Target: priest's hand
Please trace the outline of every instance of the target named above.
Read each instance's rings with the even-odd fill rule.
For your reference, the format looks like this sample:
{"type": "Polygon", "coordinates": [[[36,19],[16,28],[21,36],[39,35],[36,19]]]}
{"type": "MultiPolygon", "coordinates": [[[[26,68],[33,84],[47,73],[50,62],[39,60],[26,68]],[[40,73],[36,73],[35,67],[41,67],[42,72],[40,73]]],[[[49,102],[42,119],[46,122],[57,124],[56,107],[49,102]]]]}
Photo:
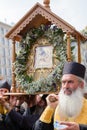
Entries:
{"type": "Polygon", "coordinates": [[[49,105],[50,107],[55,109],[58,104],[58,95],[53,94],[49,94],[46,99],[48,107],[49,105]]]}
{"type": "Polygon", "coordinates": [[[61,125],[66,125],[67,127],[63,129],[60,130],[80,130],[79,124],[78,124],[74,122],[60,122],[61,125]]]}

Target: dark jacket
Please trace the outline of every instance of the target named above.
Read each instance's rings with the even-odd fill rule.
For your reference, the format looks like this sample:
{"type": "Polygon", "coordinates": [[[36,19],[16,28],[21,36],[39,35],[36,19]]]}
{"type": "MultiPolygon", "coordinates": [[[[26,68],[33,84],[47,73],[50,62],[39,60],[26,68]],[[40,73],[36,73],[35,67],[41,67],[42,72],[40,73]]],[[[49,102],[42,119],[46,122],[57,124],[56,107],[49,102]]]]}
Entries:
{"type": "Polygon", "coordinates": [[[0,130],[32,130],[32,127],[34,124],[39,118],[42,112],[43,111],[39,111],[36,106],[34,106],[32,107],[27,109],[27,111],[22,114],[16,111],[14,110],[16,109],[11,110],[6,116],[4,120],[0,122],[0,130]]]}
{"type": "Polygon", "coordinates": [[[18,126],[20,126],[18,127],[22,130],[30,130],[35,122],[39,117],[38,113],[36,116],[36,114],[34,115],[25,115],[23,116],[19,113],[13,110],[11,110],[11,112],[7,115],[10,116],[11,120],[18,126]]]}
{"type": "Polygon", "coordinates": [[[33,129],[31,130],[54,130],[53,124],[53,120],[51,123],[45,123],[39,120],[38,119],[34,125],[33,124],[33,129]]]}
{"type": "MultiPolygon", "coordinates": [[[[38,120],[41,114],[42,113],[35,113],[35,109],[37,108],[33,107],[32,107],[30,111],[28,108],[28,114],[26,114],[22,115],[14,110],[11,110],[8,114],[7,118],[10,118],[11,120],[17,127],[18,128],[21,130],[31,130],[32,128],[32,127],[36,121],[37,120],[38,120]]],[[[15,130],[17,130],[16,128],[15,130]]]]}
{"type": "Polygon", "coordinates": [[[18,126],[16,126],[16,125],[10,118],[6,113],[4,120],[3,118],[2,122],[0,119],[0,130],[20,130],[18,126]]]}
{"type": "Polygon", "coordinates": [[[2,121],[0,121],[0,130],[9,130],[5,128],[7,127],[6,126],[4,122],[2,121]]]}
{"type": "Polygon", "coordinates": [[[80,125],[80,130],[87,130],[87,125],[80,124],[79,127],[80,125]]]}

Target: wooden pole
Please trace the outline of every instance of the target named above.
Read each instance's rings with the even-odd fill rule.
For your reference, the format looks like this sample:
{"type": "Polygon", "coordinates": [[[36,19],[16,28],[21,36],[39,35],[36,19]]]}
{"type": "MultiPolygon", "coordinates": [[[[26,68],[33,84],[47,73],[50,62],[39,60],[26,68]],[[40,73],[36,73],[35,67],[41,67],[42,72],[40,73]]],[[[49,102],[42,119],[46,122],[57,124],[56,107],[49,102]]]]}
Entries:
{"type": "Polygon", "coordinates": [[[80,37],[81,36],[77,35],[77,41],[78,53],[78,62],[81,63],[81,55],[80,42],[80,37]]]}
{"type": "Polygon", "coordinates": [[[13,64],[15,61],[16,56],[15,55],[15,40],[13,40],[12,45],[12,81],[11,92],[16,92],[16,86],[15,75],[14,71],[15,67],[14,69],[14,64],[13,64]]]}
{"type": "Polygon", "coordinates": [[[71,50],[70,39],[70,35],[71,34],[67,33],[67,60],[70,61],[71,61],[71,50]]]}

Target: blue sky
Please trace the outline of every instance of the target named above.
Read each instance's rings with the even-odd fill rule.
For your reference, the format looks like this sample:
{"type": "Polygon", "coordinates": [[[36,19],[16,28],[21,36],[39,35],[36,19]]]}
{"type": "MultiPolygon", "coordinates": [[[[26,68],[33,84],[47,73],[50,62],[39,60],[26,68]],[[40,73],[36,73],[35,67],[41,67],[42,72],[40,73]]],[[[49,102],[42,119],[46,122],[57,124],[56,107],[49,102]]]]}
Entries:
{"type": "MultiPolygon", "coordinates": [[[[73,26],[79,31],[83,29],[87,26],[87,0],[50,0],[50,7],[52,12],[53,12],[66,21],[73,26]]],[[[2,22],[6,22],[7,24],[16,23],[32,8],[35,4],[36,3],[38,2],[43,5],[43,0],[0,0],[0,21],[2,22]]]]}

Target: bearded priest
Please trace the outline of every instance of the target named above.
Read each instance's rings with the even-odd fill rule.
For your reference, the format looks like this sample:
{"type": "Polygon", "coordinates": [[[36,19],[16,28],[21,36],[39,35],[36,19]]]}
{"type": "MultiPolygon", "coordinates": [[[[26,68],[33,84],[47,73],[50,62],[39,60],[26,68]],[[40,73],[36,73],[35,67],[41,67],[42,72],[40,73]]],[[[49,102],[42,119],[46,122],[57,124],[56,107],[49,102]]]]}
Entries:
{"type": "Polygon", "coordinates": [[[87,101],[84,97],[85,89],[85,81],[84,79],[86,70],[85,66],[79,63],[75,62],[66,62],[64,65],[61,81],[61,89],[58,95],[52,94],[48,95],[47,99],[46,97],[47,102],[47,106],[43,113],[42,114],[39,120],[37,120],[33,128],[33,130],[46,130],[44,129],[51,130],[67,130],[67,125],[63,125],[60,123],[61,121],[70,122],[75,122],[79,124],[87,124],[87,101]]]}

